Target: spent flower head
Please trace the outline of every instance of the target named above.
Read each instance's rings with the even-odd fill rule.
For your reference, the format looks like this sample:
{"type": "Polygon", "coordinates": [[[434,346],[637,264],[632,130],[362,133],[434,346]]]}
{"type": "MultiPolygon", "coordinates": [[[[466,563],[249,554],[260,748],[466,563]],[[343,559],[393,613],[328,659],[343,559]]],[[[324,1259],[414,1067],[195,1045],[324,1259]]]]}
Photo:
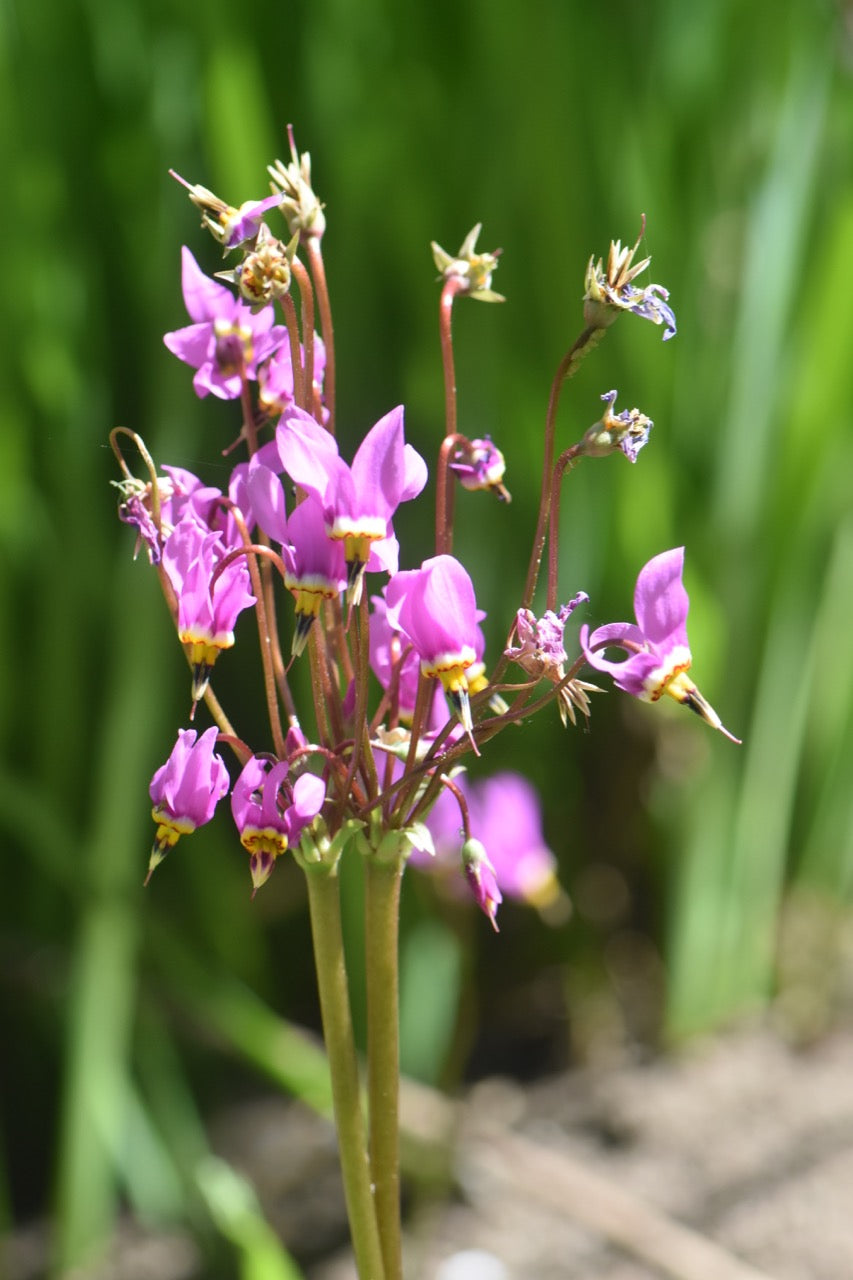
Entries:
{"type": "Polygon", "coordinates": [[[615,389],[601,395],[601,399],[607,403],[601,419],[588,429],[577,448],[578,456],[600,457],[619,450],[634,464],[637,460],[638,454],[648,441],[649,434],[654,424],[652,420],[635,408],[614,415],[612,408],[619,393],[615,389]]]}
{"type": "Polygon", "coordinates": [[[565,665],[568,659],[564,644],[564,629],[569,618],[576,608],[589,600],[587,593],[580,591],[558,611],[547,610],[539,620],[529,608],[523,608],[518,611],[505,653],[506,657],[518,665],[535,680],[544,679],[558,686],[558,708],[563,725],[576,724],[576,707],[588,720],[590,712],[589,693],[599,691],[597,686],[578,679],[566,680],[565,665]]]}
{"type": "Polygon", "coordinates": [[[264,222],[260,227],[254,245],[244,256],[242,262],[231,270],[216,273],[217,277],[235,285],[243,299],[256,311],[276,300],[282,299],[289,293],[292,279],[292,266],[298,244],[298,234],[286,245],[275,237],[264,222]]]}
{"type": "Polygon", "coordinates": [[[676,324],[674,314],[668,304],[669,292],[662,286],[654,283],[642,288],[632,283],[649,265],[651,258],[647,257],[635,263],[634,258],[645,231],[645,220],[643,217],[640,233],[633,247],[622,247],[620,240],[611,243],[605,268],[600,257],[596,264],[594,255],[590,258],[585,278],[584,321],[591,328],[605,328],[612,324],[621,311],[630,311],[659,325],[665,325],[664,342],[676,334],[676,324]]]}
{"type": "Polygon", "coordinates": [[[280,193],[280,204],[291,234],[298,236],[301,241],[313,238],[319,240],[323,236],[326,225],[324,207],[313,190],[311,179],[311,160],[308,152],[298,155],[291,126],[287,126],[292,161],[287,165],[278,160],[267,168],[275,189],[280,193]]]}
{"type": "Polygon", "coordinates": [[[261,200],[251,200],[243,203],[237,208],[229,205],[203,186],[190,183],[171,169],[170,175],[186,188],[193,204],[202,211],[202,223],[222,245],[225,253],[243,243],[256,238],[262,226],[264,214],[282,203],[283,194],[278,192],[261,200]]]}
{"type": "Polygon", "coordinates": [[[474,248],[483,224],[477,223],[465,238],[456,257],[450,254],[434,241],[431,246],[436,267],[440,273],[439,278],[455,284],[457,291],[481,301],[502,302],[505,298],[491,289],[491,280],[502,250],[498,249],[490,253],[477,253],[474,248]]]}

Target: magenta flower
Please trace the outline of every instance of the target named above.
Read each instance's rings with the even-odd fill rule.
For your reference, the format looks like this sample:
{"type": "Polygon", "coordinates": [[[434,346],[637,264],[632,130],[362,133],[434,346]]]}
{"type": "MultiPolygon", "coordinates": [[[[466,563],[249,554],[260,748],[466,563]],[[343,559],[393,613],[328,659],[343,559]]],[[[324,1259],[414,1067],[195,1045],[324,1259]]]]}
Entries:
{"type": "Polygon", "coordinates": [[[166,542],[163,553],[163,565],[176,594],[178,606],[177,628],[180,642],[190,647],[194,703],[203,696],[213,665],[220,652],[234,644],[234,628],[238,614],[256,602],[249,589],[249,574],[245,559],[239,558],[228,564],[217,576],[211,589],[213,576],[227,549],[220,534],[208,529],[190,512],[182,518],[166,542]]]}
{"type": "Polygon", "coordinates": [[[267,358],[287,340],[286,327],[273,325],[273,308],[265,307],[255,313],[226,288],[203,274],[189,249],[182,249],[182,288],[186,308],[194,323],[164,336],[166,347],[180,359],[197,370],[192,383],[200,398],[210,393],[226,400],[240,397],[243,379],[256,379],[258,364],[267,358]]]}
{"type": "Polygon", "coordinates": [[[257,454],[250,465],[248,488],[252,507],[261,529],[281,545],[285,587],[295,596],[296,624],[291,651],[296,656],[302,653],[314,622],[319,615],[323,601],[338,597],[347,585],[347,571],[342,544],[331,540],[326,533],[323,511],[314,499],[308,495],[294,510],[288,520],[286,514],[284,489],[277,475],[258,460],[257,454]]]}
{"type": "Polygon", "coordinates": [[[384,597],[372,597],[369,638],[369,657],[371,668],[384,689],[388,690],[396,679],[396,709],[403,722],[411,721],[415,707],[420,668],[419,657],[410,640],[393,622],[384,597]]]}
{"type": "Polygon", "coordinates": [[[478,623],[484,615],[477,609],[473,585],[469,576],[461,563],[449,554],[427,559],[419,570],[398,573],[386,587],[386,596],[391,622],[409,638],[419,656],[422,675],[440,680],[464,728],[470,733],[472,729],[467,671],[476,663],[481,652],[481,633],[478,623]]]}
{"type": "Polygon", "coordinates": [[[315,497],[322,507],[327,535],[344,545],[350,603],[360,600],[363,570],[384,570],[393,574],[397,571],[398,550],[391,523],[396,506],[419,495],[427,480],[426,464],[412,447],[403,441],[403,407],[398,407],[378,421],[363,440],[350,467],[339,456],[335,439],[309,415],[296,407],[285,414],[276,433],[282,465],[294,481],[315,497]]]}
{"type": "Polygon", "coordinates": [[[210,820],[219,801],[228,791],[230,779],[222,758],[213,751],[219,734],[215,725],[198,737],[195,730],[179,730],[176,743],[167,762],[156,771],[151,781],[149,790],[153,804],[152,813],[157,829],[149,863],[146,884],[152,873],[181,836],[190,833],[210,820]]]}
{"type": "MultiPolygon", "coordinates": [[[[268,362],[258,368],[259,404],[270,417],[279,417],[294,404],[294,378],[291,352],[289,342],[281,345],[268,362]]],[[[313,385],[312,390],[315,403],[322,403],[322,391],[326,360],[325,347],[320,336],[315,333],[313,363],[313,385]]],[[[305,348],[300,348],[303,361],[305,348]]]]}
{"type": "Polygon", "coordinates": [[[678,547],[660,554],[647,563],[639,573],[634,596],[636,623],[612,623],[598,628],[591,635],[587,626],[581,628],[580,638],[586,659],[596,669],[611,674],[617,686],[640,700],[655,702],[665,693],[694,711],[732,741],[739,742],[722,724],[719,718],[687,675],[692,659],[686,628],[689,599],[682,582],[684,547],[678,547]],[[628,656],[624,661],[613,661],[604,657],[602,651],[611,646],[623,649],[628,656]]]}
{"type": "Polygon", "coordinates": [[[462,487],[470,491],[491,490],[503,501],[510,502],[511,496],[503,483],[506,466],[504,456],[488,436],[471,440],[465,439],[460,442],[454,452],[450,468],[457,476],[462,487]]]}
{"type": "MultiPolygon", "coordinates": [[[[517,772],[505,771],[481,781],[469,782],[466,774],[458,774],[452,781],[467,803],[470,835],[483,845],[499,889],[509,897],[540,907],[551,906],[562,893],[556,877],[556,860],[543,835],[541,806],[535,787],[517,772]]],[[[410,860],[423,869],[459,857],[463,831],[459,804],[450,789],[444,789],[426,819],[436,850],[436,862],[413,854],[410,860]]]]}
{"type": "Polygon", "coordinates": [[[499,931],[496,919],[497,909],[503,899],[501,891],[498,885],[494,867],[482,842],[473,837],[465,842],[462,849],[462,860],[465,876],[477,904],[489,919],[495,931],[499,931]]]}
{"type": "Polygon", "coordinates": [[[264,884],[271,874],[277,857],[298,843],[303,829],[319,813],[325,799],[325,785],[319,777],[305,772],[291,782],[288,776],[290,768],[288,760],[275,763],[253,756],[246,764],[234,786],[231,799],[232,813],[243,845],[250,854],[250,866],[254,892],[264,884]]]}

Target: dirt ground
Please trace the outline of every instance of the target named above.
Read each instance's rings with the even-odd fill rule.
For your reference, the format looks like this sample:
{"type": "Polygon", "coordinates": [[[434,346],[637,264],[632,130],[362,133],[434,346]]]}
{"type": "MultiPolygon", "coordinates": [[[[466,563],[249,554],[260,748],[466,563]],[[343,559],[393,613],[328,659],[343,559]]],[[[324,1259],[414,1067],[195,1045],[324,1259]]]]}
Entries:
{"type": "MultiPolygon", "coordinates": [[[[853,1031],[838,1031],[807,1050],[795,1050],[766,1030],[751,1030],[694,1046],[683,1056],[596,1072],[581,1071],[523,1086],[500,1079],[483,1081],[456,1105],[415,1086],[403,1096],[408,1160],[419,1172],[420,1190],[410,1191],[406,1205],[406,1280],[661,1280],[853,1280],[853,1031]]],[[[272,1097],[242,1106],[218,1120],[211,1135],[216,1149],[250,1176],[273,1223],[302,1262],[309,1280],[352,1280],[332,1129],[296,1104],[272,1097]]],[[[188,1235],[152,1236],[129,1224],[105,1265],[73,1280],[206,1280],[198,1250],[188,1235]]],[[[24,1233],[9,1244],[4,1274],[11,1280],[34,1280],[39,1274],[36,1235],[24,1233]]]]}

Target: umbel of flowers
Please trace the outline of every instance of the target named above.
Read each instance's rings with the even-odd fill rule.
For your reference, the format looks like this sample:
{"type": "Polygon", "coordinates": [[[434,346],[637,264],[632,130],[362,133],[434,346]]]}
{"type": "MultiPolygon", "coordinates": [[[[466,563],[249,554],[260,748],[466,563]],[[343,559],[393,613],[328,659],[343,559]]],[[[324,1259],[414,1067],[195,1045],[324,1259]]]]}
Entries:
{"type": "Polygon", "coordinates": [[[405,864],[444,869],[453,864],[494,927],[503,894],[543,906],[559,897],[554,858],[543,837],[538,798],[529,780],[511,772],[469,783],[464,759],[488,756],[489,742],[503,729],[555,705],[565,726],[590,717],[593,684],[580,676],[586,665],[635,698],[654,703],[667,693],[735,742],[691,679],[683,547],[663,551],[639,570],[634,597],[635,623],[610,623],[567,639],[575,609],[589,602],[582,590],[561,605],[557,599],[559,502],[564,474],[581,459],[620,454],[635,464],[654,424],[636,408],[614,414],[615,389],[602,393],[605,411],[577,442],[556,453],[560,391],[623,311],[637,315],[676,335],[675,319],[662,285],[637,283],[650,262],[616,241],[605,260],[590,258],[584,282],[581,332],[555,371],[542,437],[542,488],[526,579],[502,624],[507,641],[497,660],[487,658],[475,583],[452,549],[457,488],[466,502],[508,500],[503,452],[488,438],[468,437],[457,421],[451,318],[456,298],[501,302],[491,283],[500,253],[477,252],[478,224],[454,256],[433,244],[440,289],[439,320],[446,412],[444,430],[435,440],[406,441],[404,407],[390,407],[351,453],[338,445],[333,324],[322,251],[327,216],[314,191],[308,154],[298,155],[290,133],[291,160],[270,165],[271,194],[233,207],[203,187],[178,178],[232,265],[212,279],[184,246],[180,281],[190,324],[164,335],[167,348],[191,369],[194,393],[233,402],[240,455],[223,490],[174,465],[157,467],[138,434],[118,427],[111,438],[123,474],[119,510],[157,575],[190,671],[188,714],[193,721],[202,702],[211,723],[202,731],[183,726],[150,787],[156,829],[147,876],[230,795],[236,847],[245,849],[253,894],[263,887],[281,857],[294,857],[306,874],[318,981],[355,1259],[361,1276],[389,1280],[401,1276],[397,1119],[397,927],[400,884],[405,864]],[[366,885],[367,1063],[368,1120],[365,1129],[343,963],[338,865],[343,856],[362,860],[366,885]],[[215,672],[238,640],[244,660],[260,662],[269,728],[266,740],[249,742],[214,693],[215,672]],[[427,492],[436,508],[433,546],[400,548],[393,526],[396,511],[427,492]],[[311,700],[298,706],[289,678],[293,662],[309,664],[311,700]],[[545,607],[533,608],[547,543],[545,607]],[[124,456],[130,440],[145,467],[138,478],[124,456]]]}

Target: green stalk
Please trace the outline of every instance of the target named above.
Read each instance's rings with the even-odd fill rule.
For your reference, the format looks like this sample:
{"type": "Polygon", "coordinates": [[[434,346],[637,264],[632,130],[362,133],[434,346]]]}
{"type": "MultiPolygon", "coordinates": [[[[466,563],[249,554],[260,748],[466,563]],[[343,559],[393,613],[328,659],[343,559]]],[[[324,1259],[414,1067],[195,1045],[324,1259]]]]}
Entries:
{"type": "Polygon", "coordinates": [[[366,871],[365,931],[367,1002],[368,1091],[369,1105],[370,1161],[386,1280],[402,1280],[400,1208],[399,1143],[399,1000],[398,929],[402,861],[396,857],[391,863],[369,856],[365,861],[366,871]]]}
{"type": "Polygon", "coordinates": [[[338,877],[335,872],[320,867],[309,869],[306,874],[315,958],[324,1034],[331,1075],[335,1117],[348,1217],[359,1280],[386,1280],[371,1184],[364,1123],[361,1107],[358,1069],[353,1034],[344,957],[338,877]]]}

